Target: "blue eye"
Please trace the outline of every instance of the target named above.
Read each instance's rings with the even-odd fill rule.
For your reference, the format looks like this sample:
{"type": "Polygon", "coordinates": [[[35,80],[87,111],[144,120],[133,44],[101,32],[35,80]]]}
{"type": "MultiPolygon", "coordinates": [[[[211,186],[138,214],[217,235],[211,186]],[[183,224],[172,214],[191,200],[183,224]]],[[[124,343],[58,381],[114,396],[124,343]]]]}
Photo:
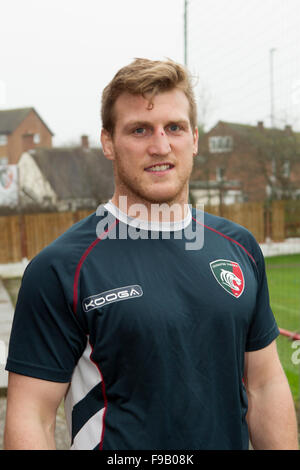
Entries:
{"type": "Polygon", "coordinates": [[[180,130],[180,128],[177,124],[173,124],[169,126],[170,131],[172,132],[176,132],[180,130]]]}
{"type": "Polygon", "coordinates": [[[144,134],[145,132],[145,128],[141,128],[143,127],[139,128],[138,128],[134,130],[134,133],[140,135],[144,134]]]}

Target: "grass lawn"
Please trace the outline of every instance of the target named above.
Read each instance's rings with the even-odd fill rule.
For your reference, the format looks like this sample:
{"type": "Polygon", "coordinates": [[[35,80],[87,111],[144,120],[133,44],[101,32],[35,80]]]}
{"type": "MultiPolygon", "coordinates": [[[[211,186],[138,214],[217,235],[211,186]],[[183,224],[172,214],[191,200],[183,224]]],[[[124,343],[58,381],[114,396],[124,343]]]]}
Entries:
{"type": "MultiPolygon", "coordinates": [[[[265,258],[270,297],[270,301],[278,326],[281,328],[300,333],[300,254],[295,255],[288,255],[265,258]]],[[[292,355],[297,350],[292,348],[292,341],[285,337],[280,336],[277,341],[279,355],[290,384],[294,399],[299,402],[300,396],[300,364],[293,364],[292,359],[292,355]]]]}

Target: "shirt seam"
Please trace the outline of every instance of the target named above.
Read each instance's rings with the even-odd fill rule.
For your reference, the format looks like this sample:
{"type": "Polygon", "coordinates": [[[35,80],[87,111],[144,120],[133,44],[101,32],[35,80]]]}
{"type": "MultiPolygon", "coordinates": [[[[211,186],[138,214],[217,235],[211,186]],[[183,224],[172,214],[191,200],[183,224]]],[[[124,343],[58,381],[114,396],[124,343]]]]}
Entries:
{"type": "Polygon", "coordinates": [[[248,340],[247,343],[246,350],[249,348],[255,347],[261,344],[264,340],[270,336],[272,336],[272,334],[276,332],[278,336],[278,327],[276,323],[275,323],[271,329],[266,333],[262,336],[259,336],[253,339],[248,340]]]}

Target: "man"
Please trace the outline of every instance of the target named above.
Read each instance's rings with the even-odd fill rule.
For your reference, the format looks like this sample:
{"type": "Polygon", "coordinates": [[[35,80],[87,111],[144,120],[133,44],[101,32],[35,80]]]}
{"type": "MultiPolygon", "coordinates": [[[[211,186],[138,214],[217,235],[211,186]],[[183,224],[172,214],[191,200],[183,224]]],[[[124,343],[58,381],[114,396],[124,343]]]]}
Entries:
{"type": "Polygon", "coordinates": [[[6,449],[55,449],[54,428],[57,408],[64,397],[72,449],[136,450],[153,449],[248,449],[249,435],[254,449],[297,449],[297,430],[294,407],[288,384],[277,355],[275,340],[279,332],[270,308],[263,256],[256,242],[247,230],[229,221],[188,208],[188,185],[198,141],[196,107],[189,76],[183,67],[171,61],[153,61],[138,59],[119,71],[103,92],[101,141],[105,156],[114,163],[115,191],[111,200],[94,214],[75,225],[32,260],[23,277],[12,330],[7,368],[10,372],[5,443],[6,449]]]}

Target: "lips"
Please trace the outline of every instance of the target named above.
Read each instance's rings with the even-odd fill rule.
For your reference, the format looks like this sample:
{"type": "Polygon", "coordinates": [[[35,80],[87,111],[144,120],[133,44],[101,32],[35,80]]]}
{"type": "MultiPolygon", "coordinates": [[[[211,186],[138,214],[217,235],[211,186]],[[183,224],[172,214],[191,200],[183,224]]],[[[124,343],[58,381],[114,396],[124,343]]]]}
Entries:
{"type": "Polygon", "coordinates": [[[174,166],[173,164],[166,162],[167,163],[162,163],[154,164],[146,168],[145,167],[145,171],[150,172],[155,172],[159,173],[160,172],[164,172],[172,169],[174,166]]]}

